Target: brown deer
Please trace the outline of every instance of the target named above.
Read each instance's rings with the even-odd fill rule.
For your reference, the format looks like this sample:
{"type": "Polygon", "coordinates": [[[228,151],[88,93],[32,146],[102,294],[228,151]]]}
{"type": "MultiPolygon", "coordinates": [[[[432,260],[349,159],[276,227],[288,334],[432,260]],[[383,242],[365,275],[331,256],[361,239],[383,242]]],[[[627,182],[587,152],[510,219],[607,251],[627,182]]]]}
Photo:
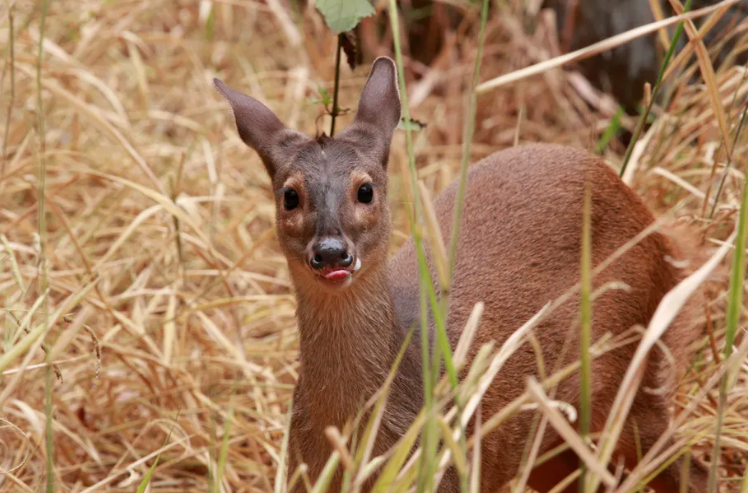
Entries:
{"type": "MultiPolygon", "coordinates": [[[[294,393],[289,452],[289,474],[303,461],[313,481],[318,477],[332,450],[324,431],[330,424],[341,428],[382,385],[411,327],[419,320],[419,285],[416,252],[411,238],[388,263],[387,254],[392,228],[387,199],[387,167],[391,138],[402,116],[394,62],[383,56],[374,62],[352,124],[337,136],[312,139],[283,125],[268,107],[215,79],[215,85],[231,104],[241,139],[260,155],[270,177],[276,200],[277,233],[295,288],[300,345],[300,375],[294,393]]],[[[524,322],[579,281],[584,181],[592,185],[591,231],[593,267],[655,221],[645,205],[598,157],[580,150],[552,145],[529,145],[495,153],[470,168],[465,205],[448,308],[448,335],[454,348],[474,304],[482,300],[485,307],[469,358],[489,340],[501,344],[524,322]]],[[[615,335],[648,323],[661,298],[685,276],[667,257],[683,257],[670,237],[655,231],[594,277],[593,289],[614,281],[625,282],[631,289],[609,289],[593,301],[593,340],[608,332],[615,335]]],[[[401,437],[422,407],[420,336],[414,336],[396,373],[373,453],[384,453],[401,437]]],[[[495,492],[517,473],[532,421],[522,414],[483,439],[481,491],[495,492]]],[[[659,438],[670,420],[668,393],[639,391],[616,452],[631,467],[637,462],[634,428],[636,422],[642,454],[659,438]]],[[[686,309],[661,339],[677,363],[669,364],[662,349],[650,353],[641,387],[672,388],[673,373],[682,375],[688,362],[687,347],[700,333],[686,309]]],[[[565,342],[572,348],[562,363],[577,361],[579,300],[572,296],[534,329],[547,367],[557,364],[565,342]]],[[[631,343],[593,360],[592,430],[600,432],[637,344],[631,343]]],[[[524,391],[525,377],[538,374],[536,354],[528,343],[512,355],[482,401],[482,416],[492,416],[524,391]]],[[[580,466],[575,453],[566,451],[533,470],[528,485],[545,493],[580,466]]],[[[457,185],[453,184],[436,198],[434,205],[445,239],[450,236],[457,185]]],[[[659,492],[680,492],[680,461],[674,462],[649,484],[659,492]]],[[[704,466],[692,459],[688,493],[705,493],[707,477],[704,466]]],[[[555,399],[577,404],[580,382],[578,374],[557,387],[555,399]]],[[[440,491],[459,491],[454,474],[444,476],[440,491]]],[[[562,443],[559,436],[549,431],[541,449],[546,451],[562,443]]],[[[338,471],[330,490],[339,490],[342,473],[338,471]]],[[[564,491],[579,491],[576,484],[564,491]]]]}

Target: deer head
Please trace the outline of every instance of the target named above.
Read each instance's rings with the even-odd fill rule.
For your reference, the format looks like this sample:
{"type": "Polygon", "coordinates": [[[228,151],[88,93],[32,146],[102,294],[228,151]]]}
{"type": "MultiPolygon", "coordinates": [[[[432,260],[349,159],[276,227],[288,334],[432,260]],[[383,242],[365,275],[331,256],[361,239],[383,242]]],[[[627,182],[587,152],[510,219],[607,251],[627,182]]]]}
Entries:
{"type": "Polygon", "coordinates": [[[374,63],[361,95],[354,122],[334,139],[324,135],[314,139],[286,127],[271,110],[256,100],[230,88],[217,78],[214,85],[231,104],[239,135],[245,143],[259,154],[270,177],[275,194],[277,235],[296,284],[336,292],[346,289],[375,268],[384,265],[391,231],[391,220],[387,202],[387,164],[392,135],[399,122],[401,109],[394,61],[380,56],[374,63]]]}

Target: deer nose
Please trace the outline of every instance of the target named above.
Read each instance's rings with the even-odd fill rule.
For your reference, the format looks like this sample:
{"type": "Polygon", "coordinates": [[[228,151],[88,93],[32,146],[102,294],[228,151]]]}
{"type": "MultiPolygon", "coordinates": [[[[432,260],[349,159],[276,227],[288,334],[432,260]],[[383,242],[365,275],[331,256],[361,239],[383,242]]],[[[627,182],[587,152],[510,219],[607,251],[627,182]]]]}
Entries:
{"type": "Polygon", "coordinates": [[[335,238],[323,238],[314,244],[310,261],[312,268],[319,269],[335,267],[346,268],[350,266],[353,262],[353,256],[348,252],[345,244],[342,240],[335,238]]]}

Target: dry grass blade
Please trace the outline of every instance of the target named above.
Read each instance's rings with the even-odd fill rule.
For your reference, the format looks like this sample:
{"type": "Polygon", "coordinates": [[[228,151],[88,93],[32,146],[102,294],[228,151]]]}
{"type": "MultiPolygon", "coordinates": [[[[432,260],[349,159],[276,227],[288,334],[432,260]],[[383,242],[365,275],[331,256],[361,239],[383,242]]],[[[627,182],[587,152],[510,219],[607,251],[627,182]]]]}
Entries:
{"type": "MultiPolygon", "coordinates": [[[[690,58],[694,51],[693,44],[687,44],[681,51],[667,68],[663,77],[663,80],[667,80],[673,73],[682,68],[682,65],[690,58]]],[[[717,12],[711,16],[708,20],[703,23],[698,32],[697,39],[702,39],[717,23],[728,10],[726,9],[717,12]]]]}
{"type": "Polygon", "coordinates": [[[460,368],[466,361],[466,357],[470,349],[482,315],[485,306],[483,302],[478,302],[475,305],[463,329],[459,340],[454,352],[453,360],[456,368],[460,368]]]}
{"type": "Polygon", "coordinates": [[[481,431],[482,415],[480,409],[479,409],[476,415],[475,428],[475,434],[479,437],[476,441],[474,445],[472,457],[472,467],[471,476],[470,493],[478,493],[480,490],[481,467],[482,455],[482,448],[481,431]]]}
{"type": "Polygon", "coordinates": [[[4,234],[0,236],[0,241],[3,245],[4,248],[11,265],[11,270],[13,277],[21,291],[25,294],[26,291],[26,287],[21,274],[15,254],[11,248],[11,247],[6,236],[4,234]]]}
{"type": "Polygon", "coordinates": [[[423,182],[419,180],[418,184],[421,203],[427,228],[429,241],[434,259],[440,286],[443,292],[448,292],[450,283],[449,262],[447,251],[433,204],[430,192],[423,182]]]}
{"type": "Polygon", "coordinates": [[[177,303],[177,299],[175,295],[170,295],[164,319],[163,354],[163,361],[166,366],[170,365],[173,356],[175,343],[176,343],[176,326],[175,319],[177,303]]]}
{"type": "Polygon", "coordinates": [[[278,464],[278,470],[275,476],[274,489],[274,493],[282,493],[284,490],[284,486],[288,487],[289,485],[285,484],[285,480],[289,472],[294,474],[294,471],[287,471],[287,456],[290,433],[290,426],[293,407],[293,400],[290,401],[286,419],[287,425],[284,434],[280,450],[280,454],[278,464]]]}
{"type": "Polygon", "coordinates": [[[93,493],[101,490],[100,488],[109,484],[123,475],[129,473],[140,465],[144,464],[150,460],[160,456],[163,453],[185,442],[187,442],[190,437],[184,437],[163,446],[151,453],[131,463],[125,468],[118,471],[113,471],[103,480],[81,491],[81,493],[93,493]]]}
{"type": "MultiPolygon", "coordinates": [[[[690,39],[696,53],[699,63],[699,67],[710,95],[713,110],[722,134],[723,142],[729,159],[732,159],[732,143],[729,137],[729,130],[727,122],[727,117],[721,99],[720,93],[716,79],[715,72],[708,52],[703,40],[692,21],[689,19],[684,23],[686,31],[690,39]]],[[[677,14],[682,14],[684,10],[683,6],[679,0],[668,0],[677,14]]],[[[726,12],[731,5],[727,4],[723,6],[722,14],[726,12]]]]}
{"type": "Polygon", "coordinates": [[[71,323],[59,337],[52,347],[49,352],[49,357],[50,361],[57,361],[76,337],[81,329],[83,329],[87,319],[93,315],[94,311],[92,307],[87,304],[76,316],[71,323]]]}
{"type": "MultiPolygon", "coordinates": [[[[719,264],[730,250],[735,237],[734,233],[726,244],[722,245],[712,256],[708,261],[664,296],[650,322],[625,375],[604,427],[598,453],[599,460],[605,465],[609,463],[641,380],[643,364],[647,355],[676,316],[688,299],[705,281],[709,275],[719,264]]],[[[592,492],[597,488],[599,479],[593,474],[588,479],[588,484],[592,492]]]]}
{"type": "MultiPolygon", "coordinates": [[[[286,475],[291,398],[300,369],[292,280],[275,231],[275,198],[261,160],[240,141],[229,112],[210,86],[214,75],[264,102],[289,126],[311,135],[329,128],[318,92],[334,85],[336,42],[313,7],[281,0],[202,0],[198,2],[104,2],[50,1],[44,36],[39,30],[42,3],[11,0],[0,6],[0,61],[2,162],[0,166],[0,322],[2,330],[0,412],[18,434],[0,424],[1,491],[44,490],[45,397],[54,403],[52,458],[56,491],[135,490],[161,450],[171,424],[183,433],[164,448],[149,484],[150,490],[283,492],[288,485],[323,491],[304,466],[286,475]],[[48,299],[52,337],[45,344],[42,304],[48,299]],[[224,470],[220,486],[213,480],[224,456],[224,470]],[[45,138],[40,140],[39,116],[44,118],[45,138]],[[45,273],[49,290],[42,289],[40,273],[45,273]]],[[[666,42],[666,27],[701,15],[697,38],[717,58],[717,47],[707,42],[739,6],[733,1],[657,22],[558,59],[555,26],[538,6],[512,0],[489,12],[485,27],[485,57],[478,57],[480,25],[476,2],[428,2],[422,11],[394,1],[397,18],[379,1],[376,15],[362,24],[359,48],[366,61],[387,53],[396,33],[402,42],[399,78],[411,88],[408,116],[427,124],[417,132],[396,130],[391,149],[387,194],[394,232],[390,255],[414,232],[431,238],[431,262],[440,254],[434,215],[427,204],[463,171],[462,165],[522,142],[560,143],[585,148],[604,141],[604,158],[615,167],[625,150],[614,128],[631,130],[633,119],[623,116],[614,126],[605,99],[581,73],[552,72],[480,95],[471,140],[454,130],[471,127],[472,102],[464,111],[478,59],[484,80],[512,81],[586,57],[654,31],[666,42]]],[[[748,40],[744,24],[734,23],[717,36],[735,48],[713,77],[730,127],[733,159],[725,167],[723,125],[715,114],[714,91],[693,82],[700,69],[691,41],[669,65],[667,106],[654,102],[656,119],[633,150],[624,180],[661,218],[592,271],[593,277],[666,221],[686,221],[703,234],[705,256],[728,244],[744,183],[743,163],[748,137],[737,124],[748,89],[741,53],[748,40]],[[705,195],[714,215],[701,213],[705,195]],[[719,181],[719,193],[703,194],[719,181]]],[[[455,383],[433,371],[435,398],[428,414],[423,410],[392,451],[355,460],[367,444],[353,442],[349,429],[340,428],[341,442],[327,471],[343,466],[351,493],[373,482],[377,493],[409,491],[418,484],[419,436],[428,421],[443,444],[430,459],[438,483],[456,456],[468,491],[479,491],[489,471],[480,471],[481,436],[500,432],[509,419],[539,408],[526,392],[492,416],[480,416],[481,402],[517,347],[543,354],[542,337],[532,338],[532,326],[578,294],[578,284],[508,339],[501,348],[480,338],[489,308],[476,303],[464,327],[445,327],[439,352],[454,346],[455,383]],[[463,437],[467,421],[475,424],[473,436],[463,437]]],[[[619,490],[628,493],[687,448],[694,459],[712,461],[720,380],[731,364],[721,438],[720,480],[737,488],[747,468],[744,422],[748,422],[748,366],[736,362],[746,347],[744,331],[736,332],[736,352],[727,361],[721,349],[726,345],[727,281],[714,271],[708,309],[709,343],[677,389],[670,441],[645,455],[619,490]]],[[[354,109],[369,67],[352,71],[340,70],[339,106],[354,109]]],[[[577,362],[541,380],[546,393],[580,370],[577,362]]],[[[352,110],[336,118],[336,135],[353,121],[352,110]]],[[[442,273],[425,302],[438,305],[442,273]]],[[[602,341],[590,350],[595,359],[616,343],[602,341]]],[[[543,462],[547,455],[529,450],[527,464],[543,462]]],[[[548,405],[564,415],[564,404],[548,399],[548,405]]],[[[740,309],[737,327],[747,326],[748,315],[740,309]]]]}
{"type": "Polygon", "coordinates": [[[549,422],[557,431],[565,441],[577,454],[585,464],[590,473],[598,475],[607,486],[611,487],[615,485],[615,479],[584,442],[574,429],[569,425],[565,419],[550,403],[542,388],[538,382],[531,377],[527,383],[528,390],[531,396],[535,401],[544,415],[548,417],[549,422]]]}
{"type": "MultiPolygon", "coordinates": [[[[67,101],[79,110],[112,137],[119,142],[154,185],[159,192],[165,195],[165,190],[161,182],[153,172],[145,160],[125,137],[101,116],[98,111],[82,101],[78,97],[61,87],[58,83],[46,79],[42,79],[42,83],[44,87],[67,101]]],[[[28,76],[32,75],[31,70],[20,63],[17,68],[28,76]]]]}
{"type": "Polygon", "coordinates": [[[467,425],[485,393],[505,363],[509,358],[520,346],[525,337],[536,325],[542,318],[550,306],[549,302],[537,313],[529,320],[514,332],[502,345],[500,349],[491,361],[484,375],[482,376],[477,390],[466,404],[461,418],[463,426],[467,425]]]}
{"type": "Polygon", "coordinates": [[[674,434],[677,428],[690,418],[695,411],[703,402],[708,392],[712,390],[720,381],[730,368],[739,363],[743,362],[748,355],[748,337],[745,337],[738,348],[719,370],[712,375],[704,384],[702,389],[685,409],[681,412],[668,429],[643,457],[639,464],[623,482],[614,493],[628,493],[638,486],[638,484],[660,464],[656,460],[657,456],[662,450],[666,443],[674,434]]]}

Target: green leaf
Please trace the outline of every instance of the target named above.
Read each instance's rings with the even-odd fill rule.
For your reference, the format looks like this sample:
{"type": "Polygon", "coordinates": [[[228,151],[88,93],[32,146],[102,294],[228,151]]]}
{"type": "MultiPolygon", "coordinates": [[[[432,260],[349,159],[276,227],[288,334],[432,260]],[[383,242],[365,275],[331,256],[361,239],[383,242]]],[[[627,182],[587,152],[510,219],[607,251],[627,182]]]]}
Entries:
{"type": "Polygon", "coordinates": [[[412,131],[418,131],[422,130],[426,127],[426,123],[418,120],[412,119],[408,119],[402,118],[397,128],[405,129],[409,129],[412,131]]]}
{"type": "Polygon", "coordinates": [[[215,9],[211,6],[210,12],[206,21],[205,32],[205,39],[209,41],[213,39],[214,35],[215,21],[215,9]]]}
{"type": "Polygon", "coordinates": [[[597,146],[597,151],[600,155],[605,151],[610,141],[618,134],[621,127],[621,118],[624,112],[624,107],[619,107],[602,136],[599,140],[597,146]]]}
{"type": "MultiPolygon", "coordinates": [[[[161,455],[163,451],[159,452],[155,460],[143,478],[138,488],[137,489],[136,493],[144,493],[149,484],[153,474],[159,462],[161,455]]],[[[180,418],[178,413],[175,421],[175,425],[170,430],[162,445],[162,449],[166,446],[176,425],[176,421],[180,418]]]]}
{"type": "Polygon", "coordinates": [[[337,34],[352,30],[363,18],[373,15],[375,12],[371,4],[366,0],[317,0],[317,7],[324,17],[327,24],[332,31],[337,34]]]}
{"type": "Polygon", "coordinates": [[[322,97],[322,101],[325,106],[332,104],[332,97],[328,91],[324,88],[319,87],[319,92],[322,97]]]}

